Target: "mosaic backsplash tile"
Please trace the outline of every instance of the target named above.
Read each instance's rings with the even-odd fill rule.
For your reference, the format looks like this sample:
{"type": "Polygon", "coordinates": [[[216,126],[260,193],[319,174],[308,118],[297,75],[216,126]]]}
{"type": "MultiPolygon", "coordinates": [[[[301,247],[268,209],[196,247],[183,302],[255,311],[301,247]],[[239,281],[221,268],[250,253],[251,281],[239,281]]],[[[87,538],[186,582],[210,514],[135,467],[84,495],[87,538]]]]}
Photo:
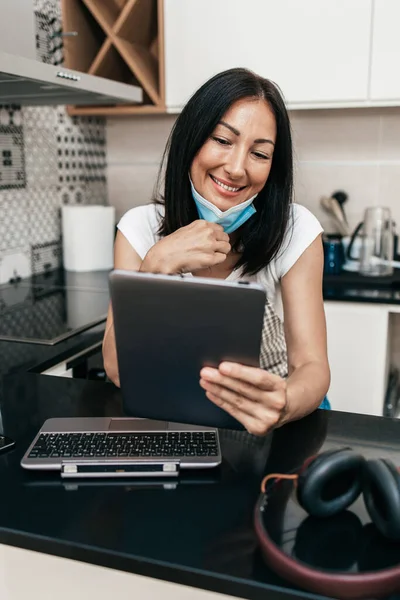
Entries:
{"type": "MultiPolygon", "coordinates": [[[[52,107],[0,105],[0,284],[8,282],[11,276],[25,276],[61,266],[62,260],[61,225],[61,204],[107,204],[106,159],[106,128],[104,119],[92,117],[81,118],[69,116],[64,106],[52,107]]],[[[38,60],[53,64],[62,64],[61,12],[59,0],[34,0],[37,35],[36,42],[38,60]]]]}
{"type": "Polygon", "coordinates": [[[0,191],[15,188],[24,188],[26,184],[25,160],[24,149],[24,140],[22,122],[22,116],[21,107],[14,105],[8,105],[6,106],[0,106],[0,191]]]}
{"type": "Polygon", "coordinates": [[[34,4],[36,31],[36,51],[38,60],[49,64],[58,65],[63,63],[63,52],[61,16],[61,7],[59,3],[53,0],[34,0],[34,4]]]}

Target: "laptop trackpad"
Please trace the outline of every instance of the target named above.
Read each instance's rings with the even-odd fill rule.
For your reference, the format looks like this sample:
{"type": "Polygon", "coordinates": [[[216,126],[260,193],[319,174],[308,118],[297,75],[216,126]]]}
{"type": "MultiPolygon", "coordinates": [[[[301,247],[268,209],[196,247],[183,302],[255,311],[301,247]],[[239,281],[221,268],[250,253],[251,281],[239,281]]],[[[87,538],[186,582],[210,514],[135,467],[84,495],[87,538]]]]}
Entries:
{"type": "Polygon", "coordinates": [[[110,420],[109,431],[164,431],[168,429],[168,422],[145,419],[136,419],[132,418],[118,419],[113,418],[110,420]]]}

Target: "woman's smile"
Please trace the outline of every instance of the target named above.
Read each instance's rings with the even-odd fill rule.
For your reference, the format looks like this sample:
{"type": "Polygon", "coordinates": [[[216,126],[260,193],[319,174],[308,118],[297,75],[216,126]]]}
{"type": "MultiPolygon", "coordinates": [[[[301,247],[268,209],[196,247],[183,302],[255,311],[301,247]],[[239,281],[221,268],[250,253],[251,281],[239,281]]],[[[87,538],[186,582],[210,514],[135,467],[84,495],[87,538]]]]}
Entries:
{"type": "Polygon", "coordinates": [[[226,181],[216,177],[216,176],[210,174],[210,178],[218,193],[225,197],[230,198],[236,197],[239,194],[247,187],[245,186],[234,187],[232,183],[226,181]]]}

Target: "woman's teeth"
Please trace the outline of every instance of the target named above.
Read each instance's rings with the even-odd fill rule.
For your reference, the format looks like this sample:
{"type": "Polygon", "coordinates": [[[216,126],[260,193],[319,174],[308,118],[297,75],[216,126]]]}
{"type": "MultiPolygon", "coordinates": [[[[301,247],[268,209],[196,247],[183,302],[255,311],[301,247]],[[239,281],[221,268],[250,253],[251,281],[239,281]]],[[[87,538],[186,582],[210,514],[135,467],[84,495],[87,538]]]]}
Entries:
{"type": "Polygon", "coordinates": [[[218,185],[224,189],[231,192],[236,192],[240,190],[242,188],[238,187],[231,187],[226,185],[219,181],[215,178],[211,176],[212,180],[218,185]]]}

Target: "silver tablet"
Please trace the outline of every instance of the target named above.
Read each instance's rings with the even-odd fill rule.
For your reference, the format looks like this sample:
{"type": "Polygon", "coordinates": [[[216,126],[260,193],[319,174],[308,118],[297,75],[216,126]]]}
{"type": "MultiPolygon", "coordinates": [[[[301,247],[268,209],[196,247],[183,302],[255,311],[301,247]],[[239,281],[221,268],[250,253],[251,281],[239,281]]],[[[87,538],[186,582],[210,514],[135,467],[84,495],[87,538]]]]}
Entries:
{"type": "Polygon", "coordinates": [[[149,274],[131,271],[115,270],[110,273],[110,290],[114,319],[119,370],[125,413],[129,416],[140,417],[230,429],[244,429],[239,422],[210,401],[199,384],[200,371],[203,366],[217,366],[222,361],[231,361],[253,366],[259,366],[259,361],[262,327],[266,298],[265,291],[257,284],[189,276],[149,274]]]}

